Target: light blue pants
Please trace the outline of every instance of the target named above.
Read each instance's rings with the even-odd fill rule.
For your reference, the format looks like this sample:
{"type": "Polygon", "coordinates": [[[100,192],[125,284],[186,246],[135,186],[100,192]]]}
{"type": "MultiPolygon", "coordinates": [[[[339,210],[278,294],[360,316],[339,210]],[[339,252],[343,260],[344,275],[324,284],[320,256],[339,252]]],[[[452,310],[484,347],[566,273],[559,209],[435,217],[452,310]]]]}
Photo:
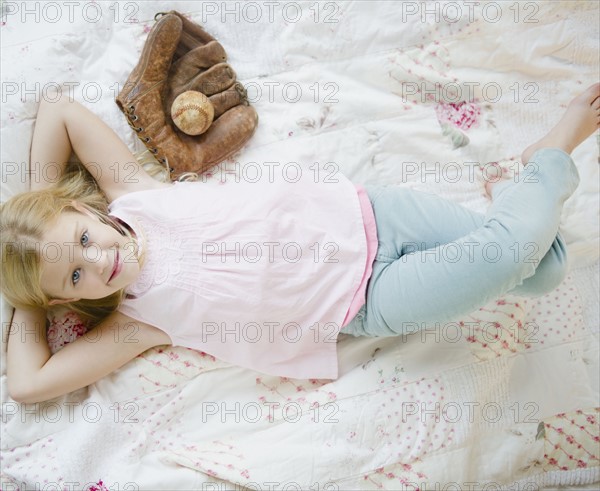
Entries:
{"type": "Polygon", "coordinates": [[[500,183],[492,188],[493,200],[485,215],[474,212],[458,204],[430,194],[396,186],[364,186],[372,204],[376,221],[379,245],[366,295],[366,303],[341,332],[358,336],[392,336],[415,331],[415,324],[420,328],[439,328],[442,323],[454,321],[505,294],[533,297],[540,296],[556,288],[567,274],[567,258],[564,240],[558,231],[563,204],[579,186],[579,174],[570,156],[561,150],[545,148],[536,152],[515,178],[500,183]]]}

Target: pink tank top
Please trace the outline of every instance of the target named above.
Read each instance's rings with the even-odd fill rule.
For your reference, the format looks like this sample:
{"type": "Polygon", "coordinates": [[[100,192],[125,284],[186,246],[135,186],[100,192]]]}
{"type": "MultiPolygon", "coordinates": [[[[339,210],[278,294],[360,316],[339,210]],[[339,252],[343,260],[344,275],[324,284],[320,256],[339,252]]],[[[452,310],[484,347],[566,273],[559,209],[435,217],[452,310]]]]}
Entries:
{"type": "Polygon", "coordinates": [[[321,378],[334,379],[338,377],[337,336],[365,302],[365,292],[377,246],[374,214],[364,189],[340,175],[336,182],[315,182],[308,172],[297,181],[204,183],[176,182],[169,188],[133,192],[118,198],[109,205],[110,214],[126,222],[143,241],[146,260],[136,281],[127,287],[128,296],[117,309],[126,315],[155,326],[168,334],[174,346],[184,346],[208,353],[226,362],[274,375],[296,378],[321,378]]]}

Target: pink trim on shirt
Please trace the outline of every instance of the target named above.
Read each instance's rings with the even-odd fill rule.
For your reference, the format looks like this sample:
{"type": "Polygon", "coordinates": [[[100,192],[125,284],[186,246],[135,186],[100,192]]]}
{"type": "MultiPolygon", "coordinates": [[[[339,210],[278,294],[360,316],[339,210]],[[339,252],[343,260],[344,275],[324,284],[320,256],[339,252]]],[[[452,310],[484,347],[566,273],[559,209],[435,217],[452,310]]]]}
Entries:
{"type": "Polygon", "coordinates": [[[377,252],[378,244],[376,224],[375,218],[371,203],[364,187],[355,183],[360,203],[367,241],[367,259],[364,273],[360,284],[354,296],[347,314],[342,324],[342,328],[348,324],[366,302],[366,292],[368,281],[372,273],[372,266],[377,252]]]}

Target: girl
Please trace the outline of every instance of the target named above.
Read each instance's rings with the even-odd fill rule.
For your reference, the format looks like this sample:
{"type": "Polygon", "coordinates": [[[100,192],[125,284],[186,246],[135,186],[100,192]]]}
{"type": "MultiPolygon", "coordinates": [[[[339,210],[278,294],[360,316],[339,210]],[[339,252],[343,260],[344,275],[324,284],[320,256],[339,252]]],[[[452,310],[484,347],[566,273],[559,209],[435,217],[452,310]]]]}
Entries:
{"type": "Polygon", "coordinates": [[[343,177],[335,183],[296,182],[240,183],[212,186],[189,182],[164,183],[150,177],[112,130],[81,105],[64,99],[57,103],[41,102],[32,143],[31,162],[64,167],[73,149],[100,188],[89,187],[83,172],[65,173],[60,183],[32,182],[32,191],[13,197],[1,206],[3,295],[15,308],[8,343],[7,375],[10,397],[19,402],[35,402],[50,399],[93,383],[153,346],[171,344],[203,350],[229,362],[271,374],[300,378],[337,378],[336,338],[339,332],[355,335],[391,336],[438,325],[470,312],[504,293],[538,296],[555,288],[566,275],[566,249],[558,230],[562,206],[579,184],[579,175],[569,153],[597,129],[600,119],[600,84],[595,84],[572,101],[563,117],[549,133],[522,153],[524,168],[516,180],[485,184],[493,203],[484,217],[438,197],[404,188],[353,185],[343,177]],[[96,327],[52,356],[46,341],[46,310],[61,303],[93,320],[96,327]],[[490,261],[481,249],[491,243],[498,252],[490,261]]]}

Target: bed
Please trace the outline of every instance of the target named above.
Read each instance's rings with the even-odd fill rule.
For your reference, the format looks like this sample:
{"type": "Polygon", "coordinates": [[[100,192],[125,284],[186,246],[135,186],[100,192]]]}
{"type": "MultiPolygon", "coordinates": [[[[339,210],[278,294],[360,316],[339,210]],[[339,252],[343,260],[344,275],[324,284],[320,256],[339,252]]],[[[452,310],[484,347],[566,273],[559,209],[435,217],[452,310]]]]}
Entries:
{"type": "MultiPolygon", "coordinates": [[[[599,141],[596,133],[572,153],[581,176],[580,186],[565,205],[560,228],[568,244],[570,271],[560,287],[538,299],[506,295],[439,331],[426,331],[397,338],[368,339],[341,334],[338,339],[340,377],[336,380],[301,380],[271,376],[228,364],[202,352],[180,347],[155,346],[93,385],[41,404],[16,404],[7,394],[5,368],[7,329],[13,310],[2,298],[3,347],[1,371],[2,419],[0,469],[2,489],[169,490],[265,489],[366,490],[598,488],[600,482],[599,321],[599,141]]],[[[55,86],[72,89],[72,96],[106,121],[134,151],[143,149],[113,100],[137,61],[156,12],[173,9],[186,14],[221,41],[261,120],[254,136],[237,155],[213,169],[197,186],[220,186],[228,165],[270,161],[337,169],[356,183],[399,185],[438,195],[484,213],[490,203],[482,184],[493,162],[511,173],[517,168],[520,152],[557,122],[569,101],[599,77],[599,6],[597,2],[478,2],[289,2],[2,2],[2,200],[28,189],[28,156],[38,103],[55,86]]],[[[86,329],[71,313],[59,311],[50,318],[55,350],[86,329]]]]}

